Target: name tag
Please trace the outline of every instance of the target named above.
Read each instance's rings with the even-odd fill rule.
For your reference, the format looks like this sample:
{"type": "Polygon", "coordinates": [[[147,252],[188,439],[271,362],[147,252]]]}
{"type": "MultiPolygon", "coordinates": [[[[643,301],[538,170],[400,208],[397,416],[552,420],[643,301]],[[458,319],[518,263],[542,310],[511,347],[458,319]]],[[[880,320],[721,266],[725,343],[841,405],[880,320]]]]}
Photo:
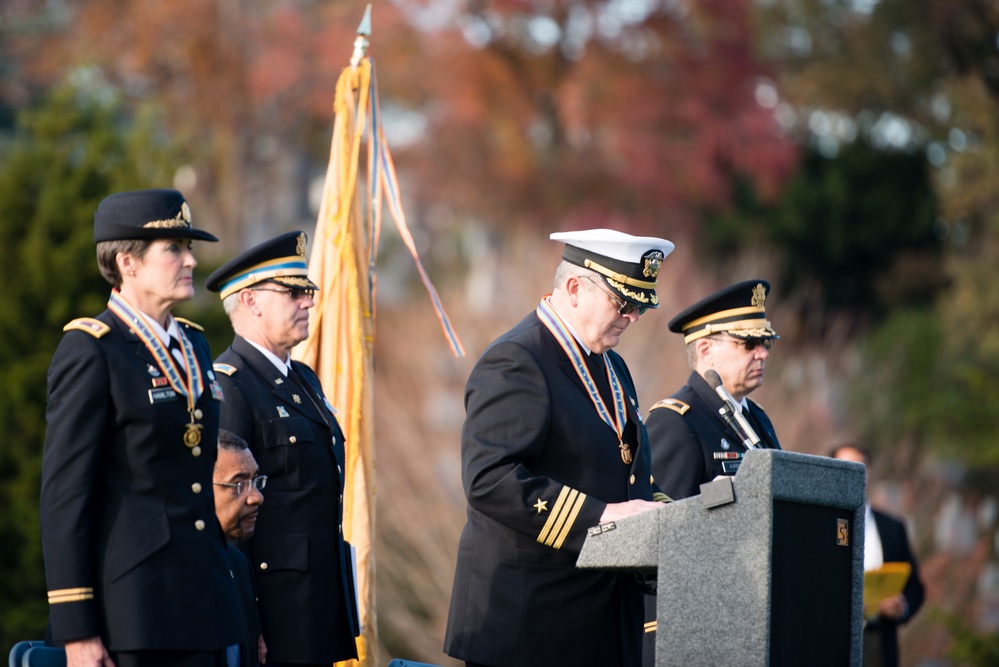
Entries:
{"type": "Polygon", "coordinates": [[[151,404],[154,404],[167,401],[175,400],[178,396],[177,392],[171,388],[168,387],[164,388],[148,389],[149,400],[151,404]]]}
{"type": "Polygon", "coordinates": [[[722,461],[722,469],[724,474],[728,474],[733,475],[737,472],[741,464],[741,460],[735,460],[733,461],[722,461]]]}

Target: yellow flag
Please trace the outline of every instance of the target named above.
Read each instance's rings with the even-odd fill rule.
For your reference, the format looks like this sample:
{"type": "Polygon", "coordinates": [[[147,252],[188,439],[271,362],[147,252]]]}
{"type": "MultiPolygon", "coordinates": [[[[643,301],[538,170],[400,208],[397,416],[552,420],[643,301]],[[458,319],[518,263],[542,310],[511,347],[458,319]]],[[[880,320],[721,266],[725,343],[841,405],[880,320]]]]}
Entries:
{"type": "Polygon", "coordinates": [[[356,549],[358,598],[362,634],[356,642],[361,665],[378,664],[374,652],[377,646],[372,543],[374,528],[373,467],[373,373],[372,362],[374,327],[373,290],[369,289],[368,258],[372,251],[356,193],[359,149],[364,110],[358,108],[357,90],[363,90],[370,73],[369,61],[364,61],[356,68],[345,69],[337,84],[334,127],[330,158],[316,230],[311,244],[310,277],[319,287],[308,339],[293,350],[293,357],[313,367],[319,377],[327,397],[337,410],[337,416],[345,435],[346,461],[344,495],[344,536],[356,549]]]}
{"type": "Polygon", "coordinates": [[[375,611],[374,505],[374,443],[373,364],[376,281],[374,269],[381,223],[381,201],[383,196],[426,287],[454,355],[461,356],[464,352],[419,259],[403,213],[393,164],[380,127],[374,69],[370,58],[356,58],[340,75],[336,89],[334,127],[328,168],[309,262],[309,277],[319,286],[308,339],[293,350],[293,357],[311,366],[320,378],[326,395],[334,407],[345,436],[344,536],[356,550],[358,598],[362,635],[357,639],[358,660],[337,664],[377,666],[377,619],[375,611]],[[358,177],[361,145],[363,136],[368,135],[366,198],[358,177]]]}

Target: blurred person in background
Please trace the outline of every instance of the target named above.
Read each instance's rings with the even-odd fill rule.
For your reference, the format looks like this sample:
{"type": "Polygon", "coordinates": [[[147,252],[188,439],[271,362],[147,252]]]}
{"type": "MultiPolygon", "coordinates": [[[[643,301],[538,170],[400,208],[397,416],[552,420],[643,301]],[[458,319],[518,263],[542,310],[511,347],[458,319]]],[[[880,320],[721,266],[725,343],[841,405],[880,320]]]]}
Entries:
{"type": "MultiPolygon", "coordinates": [[[[909,563],[911,570],[902,593],[881,601],[877,615],[865,619],[863,638],[863,667],[897,667],[899,663],[898,627],[909,621],[924,603],[924,589],[919,573],[917,561],[911,548],[904,523],[900,519],[873,508],[868,499],[866,507],[864,554],[864,571],[877,569],[886,563],[909,563]]],[[[869,493],[871,456],[869,450],[856,443],[839,445],[830,454],[832,458],[863,463],[867,470],[867,487],[869,493]]]]}
{"type": "Polygon", "coordinates": [[[50,615],[50,639],[65,646],[68,666],[217,667],[226,663],[226,647],[238,641],[238,627],[230,611],[239,601],[230,573],[224,537],[216,519],[212,484],[221,394],[212,372],[209,345],[199,326],[171,315],[172,307],[194,296],[192,240],[218,241],[213,235],[192,227],[189,205],[176,190],[155,189],[113,194],[101,201],[95,214],[94,232],[99,270],[113,287],[107,309],[96,317],[73,319],[53,356],[48,373],[47,431],[42,469],[40,515],[50,615]]]}
{"type": "Polygon", "coordinates": [[[307,365],[290,359],[290,350],[309,336],[309,313],[317,286],[309,280],[305,256],[306,234],[297,231],[279,235],[252,248],[223,265],[208,278],[207,289],[218,292],[236,335],[231,346],[217,358],[214,367],[226,396],[221,415],[221,427],[246,440],[262,474],[267,476],[268,501],[257,517],[255,533],[245,546],[255,578],[262,633],[267,643],[267,665],[325,665],[357,657],[355,638],[360,632],[350,549],[343,536],[344,435],[316,374],[307,365]]]}
{"type": "Polygon", "coordinates": [[[673,243],[660,238],[636,237],[610,230],[588,230],[550,235],[565,245],[555,276],[553,293],[511,330],[492,343],[473,367],[465,391],[466,417],[462,434],[462,476],[467,503],[467,521],[461,536],[443,651],[471,666],[637,665],[641,657],[643,584],[631,573],[580,570],[575,565],[589,527],[658,508],[667,499],[653,483],[648,443],[632,378],[623,358],[612,350],[628,327],[648,308],[657,308],[656,284],[663,259],[673,250],[673,243]]]}
{"type": "Polygon", "coordinates": [[[254,667],[266,661],[266,645],[261,634],[255,589],[248,559],[237,547],[251,538],[254,532],[260,505],[264,502],[263,492],[268,476],[258,474],[258,466],[245,440],[224,429],[219,429],[218,453],[213,476],[216,514],[227,540],[227,552],[238,587],[242,604],[238,608],[242,636],[235,656],[230,655],[229,663],[242,667],[254,667]]]}

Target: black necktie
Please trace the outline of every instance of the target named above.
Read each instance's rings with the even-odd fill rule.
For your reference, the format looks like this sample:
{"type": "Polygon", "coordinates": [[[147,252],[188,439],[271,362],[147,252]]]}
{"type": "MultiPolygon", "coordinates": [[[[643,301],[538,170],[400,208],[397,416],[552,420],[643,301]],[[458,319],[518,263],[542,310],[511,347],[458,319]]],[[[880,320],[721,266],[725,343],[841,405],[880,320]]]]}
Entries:
{"type": "Polygon", "coordinates": [[[168,348],[170,352],[177,364],[178,369],[185,378],[186,376],[183,351],[180,345],[179,341],[176,337],[170,336],[169,341],[168,348]]]}

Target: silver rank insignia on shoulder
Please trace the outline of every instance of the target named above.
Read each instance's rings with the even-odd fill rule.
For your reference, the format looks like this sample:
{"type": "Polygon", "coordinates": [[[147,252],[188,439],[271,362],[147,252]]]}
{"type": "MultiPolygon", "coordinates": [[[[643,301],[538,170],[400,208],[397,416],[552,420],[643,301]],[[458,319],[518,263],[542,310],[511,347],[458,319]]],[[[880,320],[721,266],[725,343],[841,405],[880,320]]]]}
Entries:
{"type": "Polygon", "coordinates": [[[279,417],[284,418],[285,418],[289,417],[289,413],[287,411],[284,406],[276,406],[279,417]]]}
{"type": "Polygon", "coordinates": [[[293,401],[297,404],[301,404],[302,402],[301,398],[297,393],[293,393],[292,396],[293,401]]]}

